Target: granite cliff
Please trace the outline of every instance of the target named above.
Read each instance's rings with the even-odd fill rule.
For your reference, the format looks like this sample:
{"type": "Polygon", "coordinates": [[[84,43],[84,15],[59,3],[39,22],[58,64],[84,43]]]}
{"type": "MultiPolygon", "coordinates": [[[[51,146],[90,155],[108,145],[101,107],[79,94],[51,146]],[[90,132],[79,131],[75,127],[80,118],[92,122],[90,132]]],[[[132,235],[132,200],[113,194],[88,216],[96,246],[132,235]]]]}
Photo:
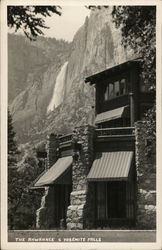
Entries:
{"type": "Polygon", "coordinates": [[[93,122],[93,114],[92,105],[94,105],[94,88],[84,83],[85,77],[132,58],[132,51],[124,49],[121,44],[121,31],[116,29],[110,14],[111,10],[100,10],[92,11],[90,17],[85,19],[83,26],[77,31],[71,44],[64,42],[45,38],[41,38],[33,45],[26,41],[21,37],[23,45],[22,46],[25,51],[28,46],[31,55],[26,62],[27,66],[24,65],[24,57],[19,57],[20,51],[17,51],[18,60],[21,67],[28,67],[27,73],[23,75],[23,80],[19,75],[20,71],[12,66],[16,57],[12,56],[15,50],[11,37],[11,46],[9,42],[9,58],[11,58],[9,65],[9,83],[9,88],[17,88],[15,96],[9,93],[10,106],[19,140],[23,142],[31,140],[39,140],[44,138],[47,134],[52,132],[63,133],[71,132],[75,126],[93,122]],[[19,82],[12,78],[13,71],[19,82]],[[23,82],[22,86],[20,83],[23,82]]]}

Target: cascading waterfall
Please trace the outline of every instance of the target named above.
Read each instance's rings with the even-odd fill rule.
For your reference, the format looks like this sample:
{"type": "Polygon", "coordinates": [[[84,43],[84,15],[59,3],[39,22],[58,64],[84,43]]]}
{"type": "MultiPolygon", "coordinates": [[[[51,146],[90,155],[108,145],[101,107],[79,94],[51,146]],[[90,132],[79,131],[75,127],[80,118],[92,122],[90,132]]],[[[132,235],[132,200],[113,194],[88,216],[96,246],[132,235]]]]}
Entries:
{"type": "Polygon", "coordinates": [[[65,62],[60,71],[58,75],[57,76],[55,85],[53,90],[53,94],[49,104],[47,108],[47,113],[54,110],[54,108],[55,108],[61,104],[63,100],[65,87],[66,78],[66,74],[67,70],[68,62],[65,62]]]}

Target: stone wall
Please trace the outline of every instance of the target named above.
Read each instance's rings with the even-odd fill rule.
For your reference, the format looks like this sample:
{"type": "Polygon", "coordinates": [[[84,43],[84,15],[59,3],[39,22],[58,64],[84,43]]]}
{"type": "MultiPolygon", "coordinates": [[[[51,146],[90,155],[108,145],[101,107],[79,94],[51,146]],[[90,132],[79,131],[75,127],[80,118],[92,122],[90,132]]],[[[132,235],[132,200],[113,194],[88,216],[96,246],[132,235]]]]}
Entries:
{"type": "MultiPolygon", "coordinates": [[[[67,229],[77,229],[92,228],[94,221],[94,213],[91,211],[95,211],[94,206],[94,189],[92,184],[88,184],[87,179],[88,174],[93,161],[94,155],[94,127],[87,125],[76,128],[73,134],[72,141],[78,142],[81,146],[80,150],[73,152],[78,155],[78,159],[73,161],[72,172],[72,191],[70,195],[70,205],[67,210],[67,217],[66,221],[67,225],[67,229]]],[[[37,218],[36,227],[39,229],[48,229],[53,227],[55,223],[55,208],[53,200],[54,200],[54,187],[46,187],[44,196],[42,197],[41,206],[37,211],[37,218]]],[[[57,136],[52,133],[48,138],[46,147],[47,151],[47,168],[49,168],[56,162],[58,155],[59,142],[57,136]]]]}
{"type": "MultiPolygon", "coordinates": [[[[44,196],[42,197],[41,204],[40,208],[36,211],[36,228],[39,229],[48,229],[54,226],[54,212],[55,208],[53,200],[54,200],[54,187],[45,187],[44,196]]],[[[58,155],[58,148],[59,144],[57,135],[53,134],[50,134],[47,138],[46,150],[47,152],[47,169],[48,169],[57,161],[58,155]]]]}
{"type": "Polygon", "coordinates": [[[135,128],[136,144],[135,146],[136,150],[136,159],[137,181],[137,214],[136,212],[137,221],[136,225],[138,229],[155,229],[156,227],[156,149],[155,151],[156,145],[151,145],[150,144],[151,142],[146,132],[147,130],[147,123],[145,122],[140,121],[135,124],[135,128]],[[150,145],[151,146],[151,151],[150,149],[150,145]]]}
{"type": "Polygon", "coordinates": [[[47,136],[47,142],[46,146],[47,156],[47,168],[49,168],[56,162],[58,157],[58,153],[59,141],[57,135],[53,134],[49,134],[51,135],[47,136]]]}
{"type": "MultiPolygon", "coordinates": [[[[75,129],[72,136],[72,141],[77,143],[81,146],[72,152],[78,156],[74,158],[72,168],[72,191],[70,195],[70,204],[67,210],[67,216],[66,221],[67,225],[67,229],[92,229],[96,226],[94,225],[95,217],[95,203],[94,199],[95,195],[95,191],[93,183],[88,183],[87,176],[94,159],[94,143],[95,131],[93,126],[85,125],[75,129]]],[[[147,127],[147,123],[140,121],[135,124],[135,136],[136,140],[135,145],[135,157],[137,177],[137,198],[136,221],[136,229],[154,229],[156,226],[156,158],[155,145],[151,145],[152,147],[150,151],[150,138],[146,135],[147,127]]],[[[41,207],[37,211],[37,229],[49,229],[54,226],[55,214],[54,197],[54,187],[46,187],[44,196],[42,198],[41,207]]],[[[58,155],[58,150],[59,145],[57,136],[52,134],[48,138],[47,146],[48,164],[48,168],[52,166],[56,162],[58,155]]]]}
{"type": "MultiPolygon", "coordinates": [[[[88,188],[87,175],[92,164],[94,155],[94,127],[87,125],[88,126],[83,126],[76,128],[73,134],[73,138],[72,140],[76,142],[76,141],[80,143],[81,147],[81,148],[78,152],[74,152],[79,156],[77,160],[73,161],[72,172],[72,177],[73,189],[70,198],[70,206],[68,207],[67,214],[67,229],[84,229],[86,225],[86,227],[90,227],[90,224],[91,218],[88,218],[88,214],[90,217],[90,215],[89,211],[91,211],[95,210],[91,207],[93,203],[89,203],[87,202],[89,195],[88,188]],[[86,220],[86,224],[85,226],[85,222],[86,220]]],[[[92,212],[91,216],[93,216],[92,212]]]]}
{"type": "Polygon", "coordinates": [[[44,196],[42,197],[41,204],[40,208],[36,211],[36,228],[39,229],[48,229],[52,228],[52,227],[54,223],[54,205],[52,201],[53,201],[54,193],[54,188],[52,187],[46,187],[45,190],[44,196]]]}

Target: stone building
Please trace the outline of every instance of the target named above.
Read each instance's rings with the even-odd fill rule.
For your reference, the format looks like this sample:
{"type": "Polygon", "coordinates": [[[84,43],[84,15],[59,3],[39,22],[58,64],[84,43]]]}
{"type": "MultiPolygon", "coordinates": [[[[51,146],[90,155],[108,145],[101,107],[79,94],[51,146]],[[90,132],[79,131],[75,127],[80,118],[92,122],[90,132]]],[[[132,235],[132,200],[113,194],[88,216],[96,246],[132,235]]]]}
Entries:
{"type": "Polygon", "coordinates": [[[44,196],[42,197],[41,206],[37,211],[37,228],[42,229],[53,229],[57,228],[66,229],[104,229],[127,228],[152,229],[156,227],[156,180],[155,149],[150,153],[147,146],[150,142],[147,136],[147,123],[142,120],[144,112],[152,106],[154,99],[154,95],[148,91],[148,88],[140,78],[140,62],[137,60],[132,60],[98,73],[86,78],[85,83],[94,84],[96,89],[95,126],[87,125],[76,127],[72,134],[60,136],[52,134],[48,137],[47,145],[47,168],[37,180],[34,187],[44,189],[44,196]]]}

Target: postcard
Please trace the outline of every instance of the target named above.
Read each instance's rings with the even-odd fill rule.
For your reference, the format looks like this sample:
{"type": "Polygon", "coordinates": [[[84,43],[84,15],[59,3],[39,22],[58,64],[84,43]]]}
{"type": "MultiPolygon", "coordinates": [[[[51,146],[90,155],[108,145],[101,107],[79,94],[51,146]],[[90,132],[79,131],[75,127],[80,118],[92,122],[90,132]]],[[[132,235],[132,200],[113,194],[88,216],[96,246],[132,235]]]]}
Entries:
{"type": "Polygon", "coordinates": [[[161,0],[109,1],[101,0],[65,1],[46,0],[32,1],[2,0],[1,5],[1,246],[2,250],[17,249],[157,249],[162,249],[162,200],[161,190],[162,172],[161,168],[162,128],[162,98],[161,75],[162,70],[161,55],[162,21],[161,17],[162,5],[161,0]]]}

